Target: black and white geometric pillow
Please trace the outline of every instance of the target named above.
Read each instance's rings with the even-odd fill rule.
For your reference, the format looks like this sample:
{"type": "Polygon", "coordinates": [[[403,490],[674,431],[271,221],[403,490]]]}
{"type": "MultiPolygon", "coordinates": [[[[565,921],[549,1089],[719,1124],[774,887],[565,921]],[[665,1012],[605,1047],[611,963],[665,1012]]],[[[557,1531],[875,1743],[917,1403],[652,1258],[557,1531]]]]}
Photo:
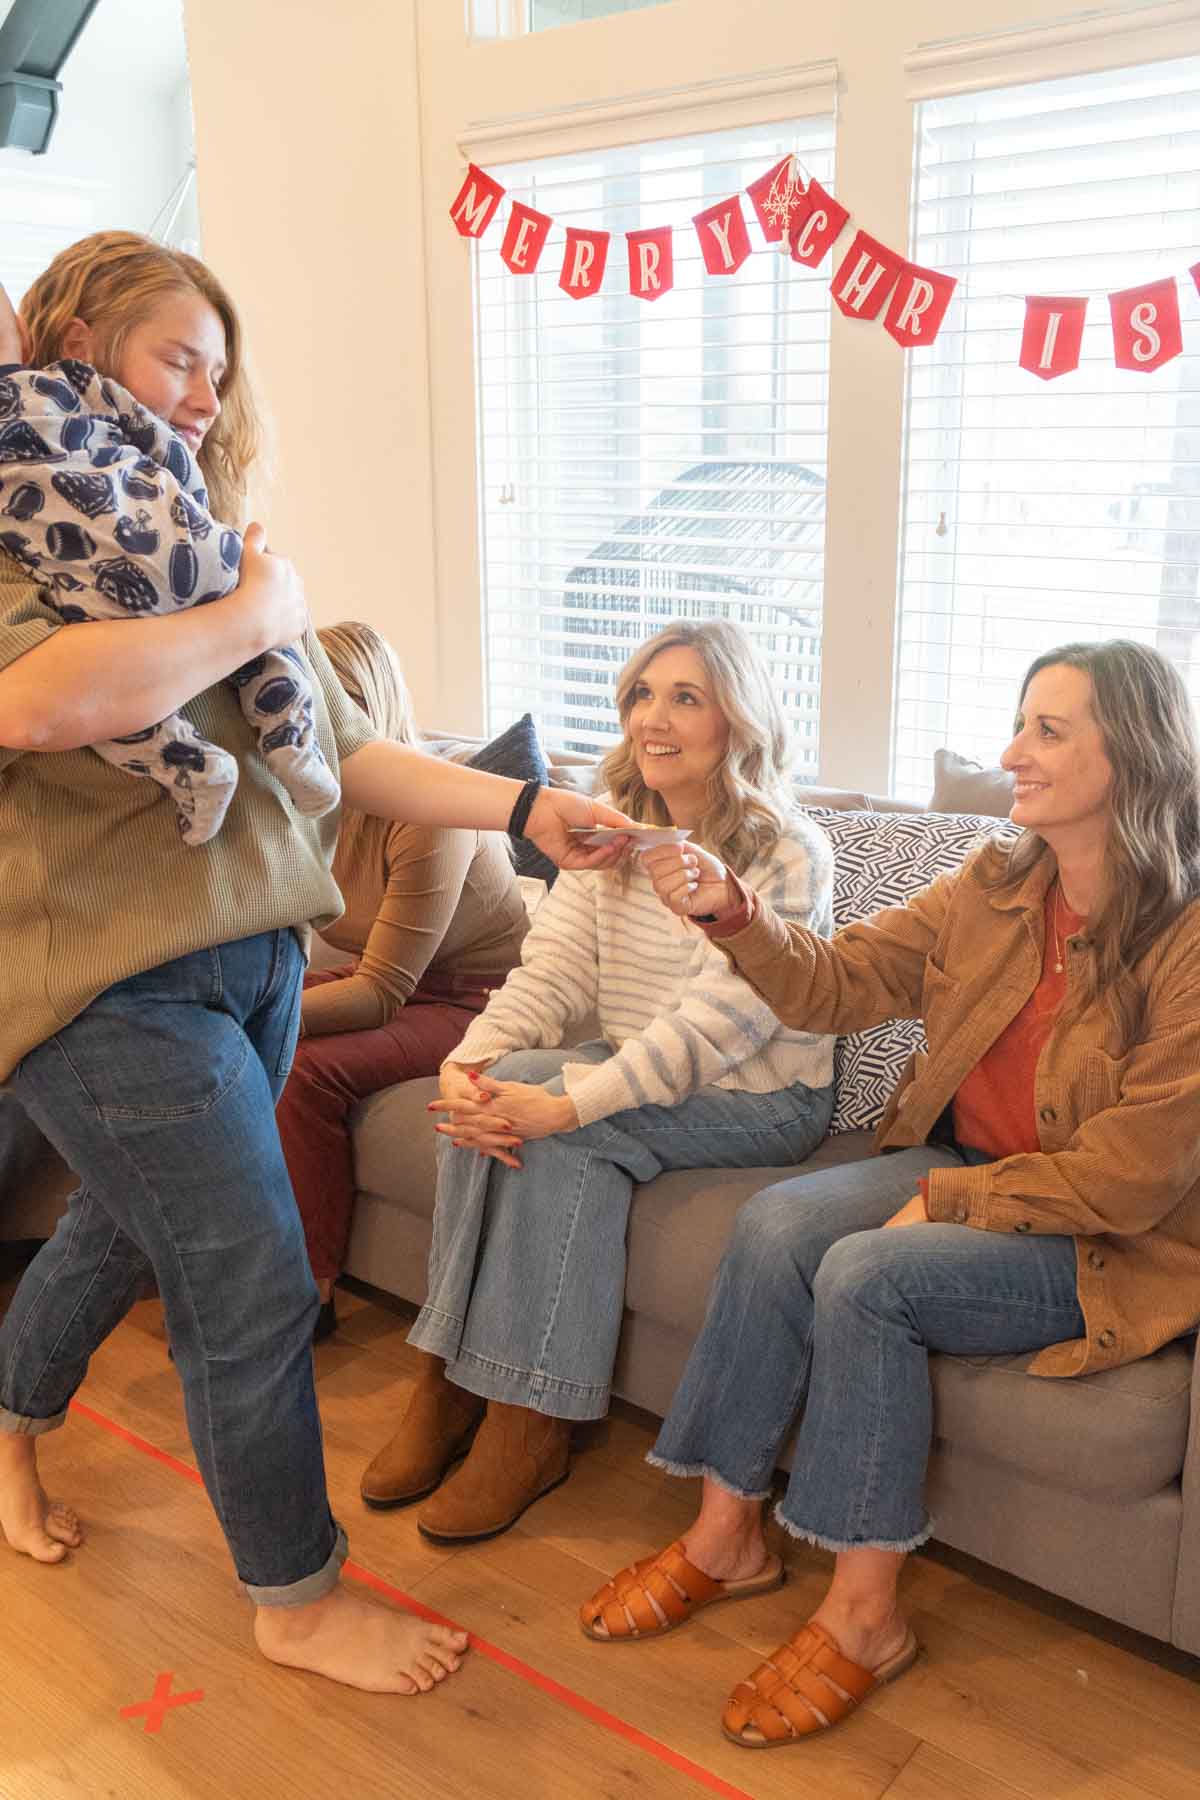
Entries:
{"type": "MultiPolygon", "coordinates": [[[[815,807],[806,809],[828,835],[834,848],[834,928],[839,929],[886,907],[900,905],[942,873],[952,872],[989,835],[1017,836],[1010,822],[980,815],[857,812],[815,807]]],[[[923,1026],[918,1020],[896,1020],[864,1031],[838,1037],[835,1048],[835,1104],[830,1133],[875,1128],[911,1054],[925,1045],[923,1026]]]]}

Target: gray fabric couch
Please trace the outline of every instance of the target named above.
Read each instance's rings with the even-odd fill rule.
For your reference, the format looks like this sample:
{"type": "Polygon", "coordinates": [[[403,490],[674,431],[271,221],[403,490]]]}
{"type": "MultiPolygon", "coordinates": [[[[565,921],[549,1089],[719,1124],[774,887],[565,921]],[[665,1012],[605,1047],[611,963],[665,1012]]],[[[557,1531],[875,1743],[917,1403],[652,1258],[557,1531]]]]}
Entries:
{"type": "MultiPolygon", "coordinates": [[[[1076,1380],[1052,1382],[1025,1375],[1025,1358],[932,1358],[936,1433],[928,1481],[938,1539],[1099,1613],[1200,1656],[1200,1396],[1191,1341],[1185,1339],[1132,1366],[1076,1380]]],[[[638,1190],[631,1218],[625,1316],[615,1380],[617,1394],[657,1415],[664,1413],[703,1315],[705,1300],[735,1213],[753,1193],[796,1169],[671,1173],[638,1190]]],[[[423,1300],[434,1187],[434,1136],[424,1109],[436,1083],[418,1080],[379,1093],[360,1107],[354,1128],[359,1194],[347,1266],[350,1275],[414,1304],[423,1300]]],[[[49,1231],[68,1185],[65,1172],[8,1100],[0,1097],[0,1241],[49,1231]]],[[[806,1173],[864,1157],[872,1150],[868,1133],[852,1131],[827,1139],[803,1167],[806,1173]]],[[[865,796],[807,792],[806,800],[879,811],[892,804],[865,796]]],[[[559,778],[587,781],[590,769],[559,769],[559,778]]]]}

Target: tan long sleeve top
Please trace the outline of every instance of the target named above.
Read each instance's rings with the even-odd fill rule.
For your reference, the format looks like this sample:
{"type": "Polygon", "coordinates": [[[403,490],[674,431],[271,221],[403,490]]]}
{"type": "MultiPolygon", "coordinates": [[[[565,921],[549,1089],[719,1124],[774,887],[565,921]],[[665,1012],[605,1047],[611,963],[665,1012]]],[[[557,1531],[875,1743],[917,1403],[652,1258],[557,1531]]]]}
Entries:
{"type": "MultiPolygon", "coordinates": [[[[1087,1326],[1086,1337],[1046,1348],[1033,1360],[1031,1373],[1058,1376],[1086,1373],[1134,1360],[1200,1323],[1200,902],[1194,902],[1163,933],[1134,971],[1146,996],[1140,1041],[1124,1047],[1107,1007],[1056,1022],[1038,1060],[1034,1089],[1040,1149],[977,1166],[936,1169],[929,1176],[929,1217],[982,1230],[1075,1236],[1078,1296],[1087,1326]]],[[[820,1031],[851,1032],[897,1017],[923,1018],[929,1049],[914,1056],[893,1094],[876,1136],[879,1150],[922,1145],[970,1070],[1026,1003],[1040,976],[1044,943],[1044,900],[1057,866],[1048,849],[1016,890],[999,891],[987,884],[1004,852],[988,846],[898,908],[886,910],[826,941],[782,920],[759,900],[749,925],[717,941],[744,977],[787,1024],[820,1031]]],[[[1067,944],[1068,996],[1091,952],[1083,934],[1067,944]]]]}

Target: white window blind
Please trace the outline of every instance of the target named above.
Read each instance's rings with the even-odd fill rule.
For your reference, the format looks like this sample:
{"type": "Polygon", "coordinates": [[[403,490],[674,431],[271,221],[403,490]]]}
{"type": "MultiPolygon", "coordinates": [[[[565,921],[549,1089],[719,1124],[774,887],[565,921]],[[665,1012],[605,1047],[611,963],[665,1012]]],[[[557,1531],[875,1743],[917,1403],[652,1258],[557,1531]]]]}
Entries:
{"type": "Polygon", "coordinates": [[[497,254],[504,216],[477,250],[478,395],[482,554],[489,717],[493,730],[531,709],[548,744],[585,750],[607,749],[615,738],[614,677],[636,644],[675,618],[732,618],[744,625],[767,658],[795,734],[798,773],[815,775],[818,727],[829,313],[828,284],[764,244],[748,197],[742,201],[755,251],[732,277],[706,276],[691,217],[739,190],[792,149],[822,182],[832,181],[833,119],[821,118],[491,168],[510,194],[556,219],[536,275],[512,276],[497,254]],[[624,231],[674,223],[675,289],[651,303],[629,296],[624,231]],[[558,289],[566,224],[613,232],[601,295],[575,301],[558,289]]]}
{"type": "Polygon", "coordinates": [[[11,149],[0,153],[0,280],[15,305],[35,278],[63,248],[107,223],[111,199],[111,185],[95,180],[41,171],[35,158],[11,149]]]}
{"type": "Polygon", "coordinates": [[[926,101],[919,107],[914,259],[958,276],[961,284],[937,341],[910,357],[893,770],[895,792],[924,799],[930,790],[932,750],[943,743],[991,763],[1008,740],[1020,676],[1034,655],[1062,641],[1133,636],[1170,654],[1200,698],[1200,302],[1187,270],[1200,253],[1200,57],[926,101]],[[1177,275],[1185,353],[1149,375],[1116,369],[1107,293],[1177,275]],[[1080,368],[1046,383],[1017,366],[1026,295],[1090,296],[1080,368]]]}
{"type": "Polygon", "coordinates": [[[536,32],[554,27],[667,4],[667,0],[472,0],[471,23],[473,34],[478,37],[494,37],[536,32]]]}

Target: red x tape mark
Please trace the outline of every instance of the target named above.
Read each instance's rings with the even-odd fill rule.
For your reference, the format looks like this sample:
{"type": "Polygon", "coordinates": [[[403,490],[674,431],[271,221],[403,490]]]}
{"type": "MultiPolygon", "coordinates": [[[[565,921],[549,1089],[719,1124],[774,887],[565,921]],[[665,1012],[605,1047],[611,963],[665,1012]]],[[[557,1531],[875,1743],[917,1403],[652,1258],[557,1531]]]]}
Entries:
{"type": "Polygon", "coordinates": [[[128,1718],[146,1715],[145,1733],[156,1733],[160,1731],[165,1713],[172,1708],[199,1701],[204,1698],[204,1690],[195,1690],[169,1698],[174,1676],[173,1672],[169,1671],[157,1675],[153,1696],[148,1700],[122,1708],[119,1717],[128,1718]]]}

